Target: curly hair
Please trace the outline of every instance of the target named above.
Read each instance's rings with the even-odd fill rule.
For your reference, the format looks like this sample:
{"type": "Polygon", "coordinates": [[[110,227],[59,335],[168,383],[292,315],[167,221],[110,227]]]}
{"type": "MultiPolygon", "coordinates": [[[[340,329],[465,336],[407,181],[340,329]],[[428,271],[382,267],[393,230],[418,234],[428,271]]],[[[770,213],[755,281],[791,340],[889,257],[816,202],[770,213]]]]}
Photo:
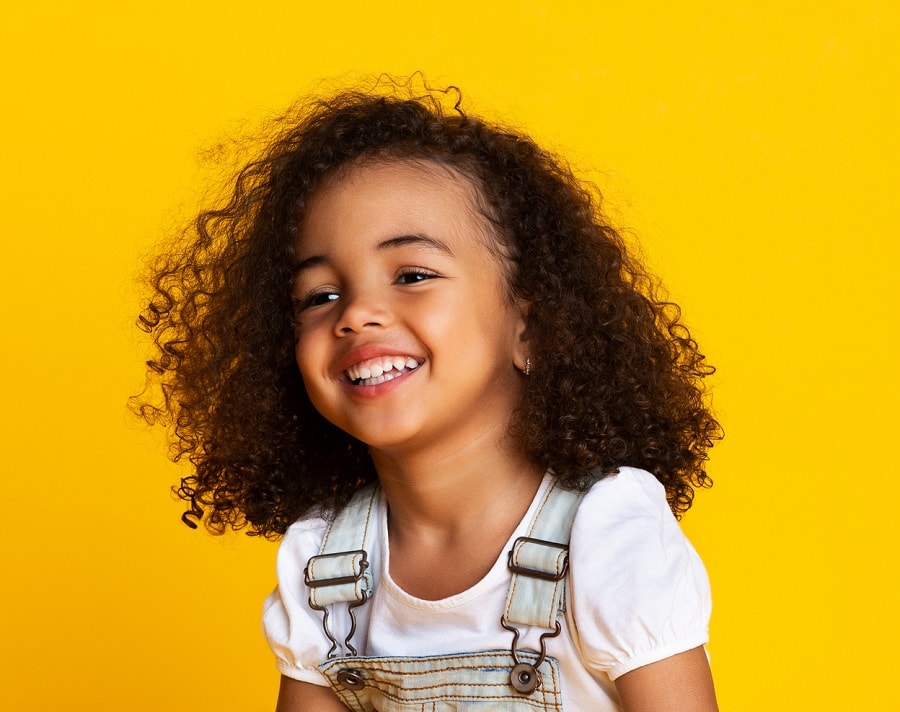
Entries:
{"type": "Polygon", "coordinates": [[[511,435],[538,467],[551,468],[565,486],[578,489],[626,464],[647,469],[664,485],[672,512],[679,516],[691,506],[695,488],[712,484],[704,468],[707,452],[722,431],[705,404],[701,379],[713,372],[682,322],[678,307],[658,297],[658,288],[599,210],[600,196],[594,187],[581,183],[567,166],[524,135],[462,112],[457,89],[421,92],[397,83],[369,91],[348,91],[298,104],[276,123],[267,150],[239,171],[225,205],[201,212],[182,238],[153,264],[152,293],[137,323],[153,337],[154,355],[148,362],[149,388],[133,399],[133,407],[149,422],[169,425],[173,460],[187,459],[193,468],[175,490],[190,505],[182,520],[194,528],[201,519],[212,532],[249,527],[249,533],[277,538],[294,520],[313,509],[327,514],[340,508],[358,487],[377,477],[365,445],[327,422],[310,403],[295,362],[291,295],[295,242],[308,199],[327,177],[365,160],[416,160],[452,167],[472,182],[509,263],[510,295],[528,304],[527,330],[534,369],[514,418],[511,435]]]}

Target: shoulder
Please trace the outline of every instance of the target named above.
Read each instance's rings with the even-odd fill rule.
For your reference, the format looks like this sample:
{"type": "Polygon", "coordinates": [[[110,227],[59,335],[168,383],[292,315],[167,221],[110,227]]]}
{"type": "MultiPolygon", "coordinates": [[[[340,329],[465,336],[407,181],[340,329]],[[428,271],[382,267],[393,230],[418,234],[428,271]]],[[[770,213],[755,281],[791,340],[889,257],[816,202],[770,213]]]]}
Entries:
{"type": "Polygon", "coordinates": [[[284,676],[305,682],[320,684],[325,683],[315,666],[327,655],[327,647],[323,641],[319,622],[309,607],[304,582],[303,572],[309,558],[317,553],[327,527],[328,522],[322,517],[314,516],[300,520],[289,527],[280,544],[276,562],[278,585],[266,600],[263,608],[262,625],[268,643],[275,655],[278,669],[284,676]]]}
{"type": "Polygon", "coordinates": [[[705,643],[710,607],[709,583],[703,565],[668,506],[663,486],[647,471],[624,467],[617,473],[597,482],[585,496],[573,525],[570,549],[571,565],[570,601],[584,657],[614,677],[635,668],[705,643]]]}
{"type": "Polygon", "coordinates": [[[273,619],[280,616],[286,619],[301,612],[305,613],[307,595],[304,582],[304,570],[309,559],[318,553],[329,523],[323,516],[314,515],[297,521],[288,528],[279,546],[276,561],[278,588],[267,600],[264,611],[264,620],[273,619]]]}
{"type": "Polygon", "coordinates": [[[376,484],[372,483],[359,489],[345,506],[332,516],[314,512],[301,518],[288,528],[279,548],[277,565],[280,585],[284,585],[288,580],[295,581],[297,572],[302,572],[310,558],[322,553],[330,554],[377,546],[379,524],[384,512],[383,494],[376,484]]]}
{"type": "Polygon", "coordinates": [[[678,524],[667,503],[665,489],[652,474],[641,469],[622,467],[619,471],[596,482],[585,495],[574,520],[572,536],[573,555],[578,556],[586,543],[589,550],[593,548],[592,542],[602,541],[605,547],[630,547],[632,539],[645,539],[653,535],[667,535],[679,540],[682,536],[678,524]]]}
{"type": "Polygon", "coordinates": [[[324,634],[322,613],[311,609],[304,571],[311,557],[318,555],[332,523],[331,519],[320,514],[313,514],[302,518],[289,527],[280,544],[276,562],[278,586],[266,600],[262,618],[263,628],[269,645],[275,654],[279,671],[286,677],[319,685],[326,683],[316,666],[328,657],[330,642],[324,634]]]}
{"type": "Polygon", "coordinates": [[[684,535],[667,502],[665,489],[652,474],[641,469],[622,467],[618,472],[595,483],[585,496],[574,519],[571,548],[573,561],[590,566],[592,561],[603,559],[607,565],[622,575],[636,576],[650,574],[643,571],[643,565],[652,563],[654,567],[662,560],[670,561],[695,558],[696,554],[684,535]]]}
{"type": "Polygon", "coordinates": [[[668,511],[664,486],[650,473],[641,469],[630,467],[620,467],[618,471],[595,482],[585,496],[582,509],[606,511],[610,515],[619,518],[628,518],[634,514],[658,512],[661,506],[668,511]]]}
{"type": "Polygon", "coordinates": [[[570,545],[573,572],[594,571],[600,564],[607,573],[603,580],[609,582],[628,580],[659,575],[658,567],[661,561],[672,562],[673,555],[680,559],[693,553],[667,503],[664,488],[651,474],[643,470],[623,467],[616,474],[610,475],[594,484],[586,494],[575,517],[570,545]]]}
{"type": "Polygon", "coordinates": [[[288,528],[280,542],[278,556],[279,578],[280,578],[282,564],[289,564],[294,561],[302,562],[301,569],[305,564],[306,560],[317,554],[329,525],[329,520],[321,514],[312,514],[297,521],[288,528]]]}

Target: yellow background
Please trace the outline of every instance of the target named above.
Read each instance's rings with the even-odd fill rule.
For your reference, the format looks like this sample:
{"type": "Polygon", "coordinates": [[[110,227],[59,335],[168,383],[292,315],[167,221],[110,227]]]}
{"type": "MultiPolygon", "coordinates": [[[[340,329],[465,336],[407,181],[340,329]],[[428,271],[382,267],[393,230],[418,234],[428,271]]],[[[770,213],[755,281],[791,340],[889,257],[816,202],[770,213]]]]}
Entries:
{"type": "Polygon", "coordinates": [[[894,656],[897,635],[898,360],[898,14],[896,2],[655,2],[261,3],[198,0],[140,5],[118,2],[12,3],[0,28],[3,168],[0,225],[3,530],[0,567],[0,708],[11,710],[265,710],[273,708],[277,677],[257,624],[261,602],[273,584],[274,544],[239,536],[212,538],[184,528],[168,489],[179,471],[164,459],[161,438],[125,415],[125,398],[141,386],[144,345],[131,325],[138,306],[134,275],[157,239],[191,212],[210,170],[201,157],[328,77],[422,69],[434,83],[457,82],[473,107],[497,113],[569,156],[582,174],[601,182],[616,221],[639,236],[653,268],[662,275],[718,371],[712,398],[728,434],[710,462],[716,488],[702,493],[684,525],[709,566],[715,598],[711,651],[722,710],[852,710],[900,708],[894,656]]]}

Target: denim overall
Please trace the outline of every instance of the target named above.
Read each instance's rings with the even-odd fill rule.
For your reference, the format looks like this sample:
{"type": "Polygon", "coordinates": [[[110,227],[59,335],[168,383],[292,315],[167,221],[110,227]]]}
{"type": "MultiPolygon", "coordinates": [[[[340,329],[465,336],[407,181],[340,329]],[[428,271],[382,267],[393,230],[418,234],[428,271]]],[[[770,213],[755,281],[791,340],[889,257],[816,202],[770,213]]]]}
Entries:
{"type": "Polygon", "coordinates": [[[568,569],[568,545],[572,523],[583,494],[566,491],[553,482],[541,500],[526,536],[516,539],[507,559],[511,582],[504,612],[498,624],[511,632],[511,647],[507,650],[478,651],[421,657],[364,656],[351,644],[356,627],[353,609],[366,603],[374,591],[374,582],[364,547],[369,527],[375,525],[373,514],[379,493],[374,484],[358,492],[327,530],[319,554],[310,559],[304,573],[311,607],[323,612],[323,628],[332,645],[327,660],[318,666],[339,698],[354,712],[445,712],[460,710],[520,712],[542,710],[562,711],[559,663],[546,654],[545,640],[557,636],[562,628],[558,619],[564,612],[565,577],[568,569]],[[345,604],[349,609],[351,625],[345,640],[340,644],[329,626],[329,611],[345,604]],[[540,637],[540,651],[518,650],[518,626],[538,626],[549,630],[540,637]]]}

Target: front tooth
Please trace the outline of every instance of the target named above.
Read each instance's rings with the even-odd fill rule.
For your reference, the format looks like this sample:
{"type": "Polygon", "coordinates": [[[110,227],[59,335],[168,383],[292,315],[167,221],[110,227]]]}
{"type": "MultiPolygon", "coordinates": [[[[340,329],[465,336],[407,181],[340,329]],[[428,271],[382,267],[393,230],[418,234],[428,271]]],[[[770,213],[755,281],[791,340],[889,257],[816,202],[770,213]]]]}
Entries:
{"type": "Polygon", "coordinates": [[[359,366],[359,378],[364,379],[370,378],[372,374],[369,368],[365,366],[359,366]]]}
{"type": "Polygon", "coordinates": [[[417,360],[411,357],[406,360],[405,364],[406,368],[411,369],[415,368],[419,365],[417,360]]]}
{"type": "Polygon", "coordinates": [[[384,371],[381,365],[376,363],[371,365],[370,369],[372,377],[380,377],[384,371]]]}

